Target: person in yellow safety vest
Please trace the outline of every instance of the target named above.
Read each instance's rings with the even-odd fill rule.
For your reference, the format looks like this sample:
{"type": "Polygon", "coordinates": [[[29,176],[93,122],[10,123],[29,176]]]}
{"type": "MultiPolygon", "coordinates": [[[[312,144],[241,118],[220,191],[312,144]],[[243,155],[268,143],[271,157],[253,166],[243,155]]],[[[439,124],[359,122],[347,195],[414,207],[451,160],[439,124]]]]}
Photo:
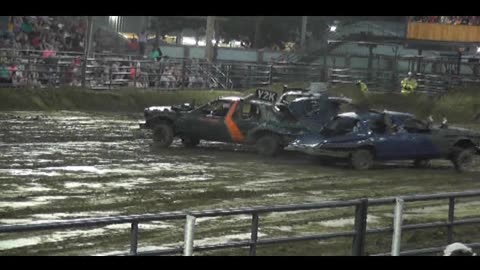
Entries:
{"type": "Polygon", "coordinates": [[[408,72],[408,77],[403,79],[401,82],[401,88],[402,86],[401,93],[404,95],[408,95],[414,93],[414,92],[418,85],[416,80],[412,77],[412,72],[408,72]]]}
{"type": "Polygon", "coordinates": [[[359,79],[356,83],[356,84],[359,88],[361,92],[365,95],[369,93],[369,92],[368,88],[366,84],[360,80],[359,79]]]}

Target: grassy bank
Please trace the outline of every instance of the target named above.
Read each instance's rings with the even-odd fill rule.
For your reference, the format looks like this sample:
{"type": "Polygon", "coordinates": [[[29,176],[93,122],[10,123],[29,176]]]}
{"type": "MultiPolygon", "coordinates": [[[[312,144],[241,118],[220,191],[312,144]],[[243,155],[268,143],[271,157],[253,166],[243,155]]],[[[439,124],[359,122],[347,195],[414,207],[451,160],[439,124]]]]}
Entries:
{"type": "Polygon", "coordinates": [[[156,105],[169,105],[195,101],[198,104],[203,104],[221,95],[241,95],[241,93],[233,91],[190,90],[180,91],[164,91],[133,89],[125,89],[106,91],[98,91],[75,88],[63,88],[59,89],[0,89],[0,111],[23,110],[39,110],[52,111],[59,110],[100,111],[115,112],[119,111],[126,112],[142,112],[145,107],[156,105]]]}
{"type": "Polygon", "coordinates": [[[435,119],[440,120],[442,116],[446,116],[450,122],[465,122],[477,121],[474,119],[480,112],[480,89],[476,88],[460,88],[452,90],[447,94],[442,96],[430,96],[423,94],[417,94],[410,96],[404,96],[398,93],[370,93],[365,99],[353,85],[344,85],[335,87],[331,91],[336,95],[343,95],[351,98],[360,103],[367,102],[373,107],[377,109],[385,109],[409,112],[424,118],[433,115],[435,119]]]}
{"type": "MultiPolygon", "coordinates": [[[[233,91],[199,90],[166,91],[133,89],[123,89],[107,91],[98,91],[75,88],[63,88],[61,89],[0,89],[0,111],[21,110],[44,110],[48,111],[63,110],[96,111],[115,112],[119,111],[126,112],[140,112],[146,107],[154,105],[169,105],[195,101],[196,104],[203,104],[219,96],[226,95],[245,95],[253,92],[256,88],[248,89],[242,92],[233,91]]],[[[465,88],[453,90],[448,94],[440,97],[431,97],[421,94],[410,96],[403,96],[396,93],[377,94],[372,93],[366,98],[362,97],[354,85],[341,85],[331,88],[331,95],[343,95],[351,98],[358,103],[367,102],[373,107],[379,109],[385,109],[410,112],[422,117],[432,115],[437,119],[444,115],[452,122],[471,122],[480,112],[480,89],[472,88],[465,88]]],[[[283,84],[274,84],[267,89],[281,93],[283,84]]],[[[292,87],[306,87],[309,83],[296,83],[288,85],[292,87]]]]}

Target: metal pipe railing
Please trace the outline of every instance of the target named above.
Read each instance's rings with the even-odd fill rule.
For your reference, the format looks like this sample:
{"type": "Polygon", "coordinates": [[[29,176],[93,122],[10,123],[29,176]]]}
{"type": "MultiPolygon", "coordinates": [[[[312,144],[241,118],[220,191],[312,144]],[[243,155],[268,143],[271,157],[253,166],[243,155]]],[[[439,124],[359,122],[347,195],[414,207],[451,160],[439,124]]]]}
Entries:
{"type": "MultiPolygon", "coordinates": [[[[365,235],[370,234],[393,232],[392,255],[400,255],[409,254],[414,251],[400,251],[401,232],[409,230],[446,227],[451,229],[456,225],[480,224],[480,218],[475,218],[459,220],[454,220],[453,215],[454,200],[460,198],[480,197],[480,191],[473,190],[464,192],[443,193],[430,195],[422,195],[404,196],[392,198],[351,200],[347,201],[330,201],[318,203],[285,205],[230,209],[222,209],[188,212],[172,212],[168,213],[110,217],[83,219],[36,224],[6,225],[0,226],[0,233],[26,232],[98,226],[127,223],[131,223],[130,238],[130,255],[177,254],[182,251],[184,255],[192,255],[194,251],[202,251],[236,247],[249,247],[249,254],[255,256],[257,245],[266,245],[290,242],[326,239],[341,237],[353,237],[352,246],[352,255],[365,255],[365,235]],[[259,219],[259,214],[282,212],[290,212],[355,206],[354,232],[342,232],[303,236],[263,239],[258,239],[259,219]],[[194,246],[194,239],[195,219],[202,217],[212,217],[238,215],[246,215],[251,215],[252,219],[250,240],[232,243],[206,246],[194,246]],[[178,220],[185,219],[185,235],[183,248],[176,248],[151,252],[138,252],[138,223],[153,221],[178,220]],[[449,217],[448,222],[439,222],[402,225],[403,203],[438,200],[449,199],[449,217]],[[393,229],[387,228],[367,229],[368,206],[388,205],[397,202],[393,229]]],[[[453,242],[453,230],[448,236],[448,243],[453,242]]]]}

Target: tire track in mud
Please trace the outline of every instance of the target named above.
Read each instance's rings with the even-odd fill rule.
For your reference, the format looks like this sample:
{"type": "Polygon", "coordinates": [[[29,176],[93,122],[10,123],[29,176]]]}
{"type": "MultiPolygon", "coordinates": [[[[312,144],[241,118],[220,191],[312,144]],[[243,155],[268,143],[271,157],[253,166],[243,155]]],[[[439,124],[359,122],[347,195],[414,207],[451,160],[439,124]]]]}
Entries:
{"type": "MultiPolygon", "coordinates": [[[[354,172],[343,165],[323,167],[315,158],[288,152],[277,159],[264,159],[255,155],[249,147],[204,142],[196,149],[184,149],[177,141],[170,149],[157,149],[151,145],[150,134],[139,130],[137,124],[142,115],[95,114],[75,112],[40,113],[36,112],[0,113],[0,224],[12,224],[30,222],[41,222],[82,217],[151,213],[178,210],[195,210],[281,204],[302,203],[359,198],[453,191],[480,188],[478,173],[456,174],[447,162],[435,162],[433,169],[421,170],[413,169],[406,163],[379,165],[372,171],[354,172]]],[[[86,230],[69,230],[47,234],[34,233],[14,235],[0,235],[0,254],[82,254],[128,251],[128,226],[108,226],[86,230]]],[[[351,211],[318,211],[264,216],[261,237],[293,235],[347,228],[351,225],[351,211]]],[[[207,243],[224,240],[244,239],[250,225],[249,218],[241,216],[206,220],[199,224],[197,237],[207,243]]],[[[142,249],[163,248],[177,244],[182,240],[183,223],[178,222],[144,224],[140,241],[142,249]]],[[[385,208],[373,213],[371,218],[379,224],[390,224],[391,209],[385,208]]],[[[463,213],[469,216],[473,210],[463,213]]]]}

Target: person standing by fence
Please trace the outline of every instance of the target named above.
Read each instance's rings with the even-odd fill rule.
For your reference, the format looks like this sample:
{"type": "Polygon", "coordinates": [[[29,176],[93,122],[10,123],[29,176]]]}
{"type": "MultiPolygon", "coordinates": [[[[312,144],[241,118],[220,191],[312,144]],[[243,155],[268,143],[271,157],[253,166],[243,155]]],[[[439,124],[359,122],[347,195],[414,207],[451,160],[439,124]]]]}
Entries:
{"type": "Polygon", "coordinates": [[[369,92],[368,87],[363,81],[359,80],[356,83],[356,84],[360,91],[363,95],[368,95],[369,92]]]}
{"type": "Polygon", "coordinates": [[[417,81],[413,77],[412,72],[408,72],[408,77],[404,78],[401,82],[401,86],[402,88],[401,93],[404,95],[408,95],[413,94],[416,89],[418,85],[417,81]]]}

